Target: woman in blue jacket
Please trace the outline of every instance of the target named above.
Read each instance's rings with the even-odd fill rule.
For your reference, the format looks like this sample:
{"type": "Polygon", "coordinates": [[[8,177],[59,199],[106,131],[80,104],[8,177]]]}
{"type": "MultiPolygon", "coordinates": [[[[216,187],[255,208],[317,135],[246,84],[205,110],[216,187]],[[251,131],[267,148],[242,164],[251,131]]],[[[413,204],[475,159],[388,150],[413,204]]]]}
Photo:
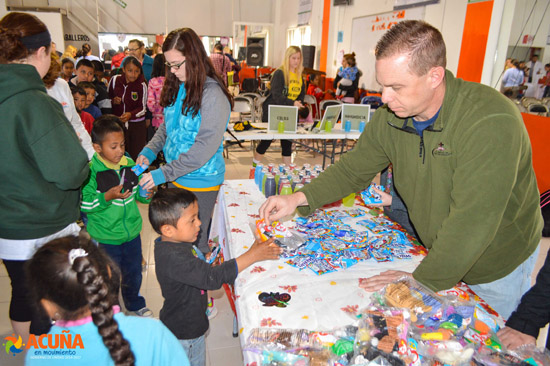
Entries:
{"type": "Polygon", "coordinates": [[[194,192],[198,199],[201,230],[195,243],[203,253],[208,253],[208,229],[219,188],[224,181],[225,165],[222,154],[223,150],[223,136],[228,124],[233,102],[231,96],[220,77],[216,72],[197,34],[191,28],[182,28],[171,31],[163,45],[163,52],[169,69],[161,97],[161,104],[164,108],[165,123],[161,125],[150,142],[141,152],[137,160],[137,164],[148,164],[154,160],[159,152],[163,149],[167,164],[145,175],[140,184],[145,188],[150,188],[170,181],[175,187],[184,188],[194,192]]]}

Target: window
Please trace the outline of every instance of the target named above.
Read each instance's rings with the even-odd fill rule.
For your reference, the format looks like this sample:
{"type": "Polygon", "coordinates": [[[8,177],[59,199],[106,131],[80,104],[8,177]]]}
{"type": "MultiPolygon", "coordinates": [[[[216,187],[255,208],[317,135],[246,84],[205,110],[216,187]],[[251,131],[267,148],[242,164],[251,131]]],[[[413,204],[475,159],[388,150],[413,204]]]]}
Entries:
{"type": "Polygon", "coordinates": [[[303,45],[311,45],[311,26],[302,26],[300,27],[292,28],[288,29],[287,34],[287,47],[292,46],[297,46],[299,47],[303,45]]]}

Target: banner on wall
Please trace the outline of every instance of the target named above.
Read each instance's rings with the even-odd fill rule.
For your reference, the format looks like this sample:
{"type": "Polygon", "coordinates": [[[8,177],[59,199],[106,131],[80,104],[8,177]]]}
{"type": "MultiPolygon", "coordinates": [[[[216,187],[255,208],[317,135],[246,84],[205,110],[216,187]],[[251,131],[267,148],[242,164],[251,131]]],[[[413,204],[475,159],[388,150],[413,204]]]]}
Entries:
{"type": "Polygon", "coordinates": [[[385,32],[398,22],[405,20],[419,20],[424,19],[425,7],[417,7],[413,8],[362,17],[354,18],[352,23],[351,44],[351,48],[347,53],[355,52],[356,56],[357,67],[361,70],[363,74],[359,82],[361,88],[376,90],[380,89],[375,77],[375,59],[374,52],[376,44],[385,32]]]}

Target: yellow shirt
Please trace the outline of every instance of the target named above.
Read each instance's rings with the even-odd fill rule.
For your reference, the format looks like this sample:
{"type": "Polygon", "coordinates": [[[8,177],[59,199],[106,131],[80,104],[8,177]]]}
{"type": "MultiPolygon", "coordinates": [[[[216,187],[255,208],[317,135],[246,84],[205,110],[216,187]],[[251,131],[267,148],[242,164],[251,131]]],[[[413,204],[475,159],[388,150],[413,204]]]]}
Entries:
{"type": "Polygon", "coordinates": [[[298,74],[291,72],[289,72],[289,79],[288,94],[288,98],[292,100],[296,100],[300,94],[302,89],[302,82],[303,84],[302,78],[298,77],[298,74]]]}

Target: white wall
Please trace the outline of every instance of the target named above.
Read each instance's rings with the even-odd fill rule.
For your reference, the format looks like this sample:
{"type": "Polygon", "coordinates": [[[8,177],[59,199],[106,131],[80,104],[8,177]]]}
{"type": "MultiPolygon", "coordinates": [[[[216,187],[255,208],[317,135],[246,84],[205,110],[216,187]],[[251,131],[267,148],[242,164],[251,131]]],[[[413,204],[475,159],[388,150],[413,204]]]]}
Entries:
{"type": "MultiPolygon", "coordinates": [[[[128,6],[123,9],[112,0],[98,0],[101,31],[107,32],[160,34],[177,28],[186,27],[193,28],[199,35],[232,36],[232,21],[239,21],[261,23],[271,23],[273,17],[271,12],[273,0],[157,0],[153,1],[141,0],[123,0],[128,6]]],[[[49,0],[49,7],[65,8],[68,2],[70,12],[78,15],[89,27],[91,31],[98,31],[95,24],[96,12],[96,1],[76,0],[49,0]]]]}
{"type": "Polygon", "coordinates": [[[523,57],[528,49],[523,47],[538,47],[543,48],[543,58],[538,60],[544,64],[550,63],[550,45],[546,45],[550,32],[550,0],[523,0],[517,1],[514,13],[514,18],[510,34],[509,42],[510,48],[519,40],[518,46],[524,51],[520,53],[523,57]],[[532,44],[524,44],[522,41],[525,35],[535,35],[532,44]],[[529,16],[536,2],[536,5],[529,19],[529,16]],[[545,13],[547,6],[548,8],[545,13]]]}
{"type": "MultiPolygon", "coordinates": [[[[356,0],[352,6],[331,6],[327,66],[327,77],[334,77],[339,66],[338,54],[341,50],[346,53],[351,52],[351,38],[353,18],[389,12],[393,10],[394,0],[356,0]],[[343,31],[342,42],[338,42],[338,31],[343,31]]],[[[426,7],[425,20],[439,29],[442,33],[447,46],[447,67],[454,73],[457,69],[467,4],[468,0],[442,0],[439,4],[430,5],[426,7]]],[[[311,19],[312,33],[312,44],[320,50],[323,13],[323,0],[313,0],[313,6],[311,19]]],[[[293,7],[286,1],[277,1],[277,7],[285,8],[286,22],[280,22],[279,26],[290,25],[296,25],[297,21],[297,5],[293,7]]],[[[317,56],[315,65],[319,65],[317,56]]],[[[284,27],[278,32],[283,33],[284,27]]]]}

